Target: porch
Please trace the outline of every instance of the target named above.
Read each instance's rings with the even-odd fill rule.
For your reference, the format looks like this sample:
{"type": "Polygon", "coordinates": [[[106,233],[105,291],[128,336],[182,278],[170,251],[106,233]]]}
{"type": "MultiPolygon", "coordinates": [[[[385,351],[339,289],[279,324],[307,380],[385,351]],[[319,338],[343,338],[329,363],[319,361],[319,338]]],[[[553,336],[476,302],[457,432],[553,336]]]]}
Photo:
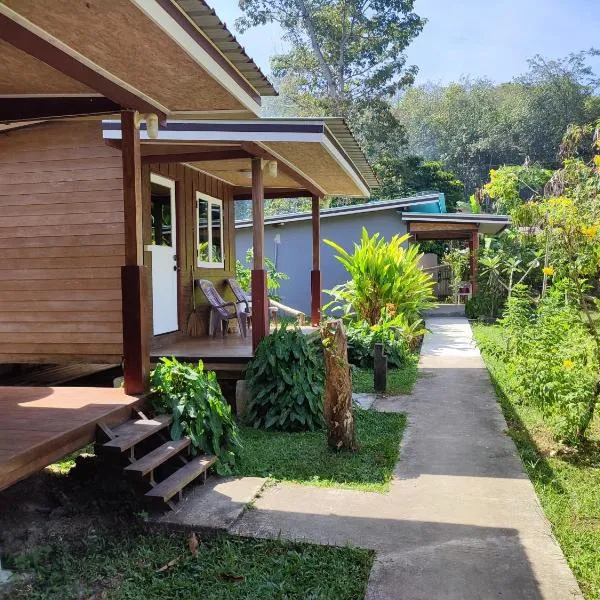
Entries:
{"type": "Polygon", "coordinates": [[[0,485],[0,491],[33,474],[48,465],[94,441],[97,424],[117,425],[130,418],[132,409],[143,405],[145,398],[128,395],[120,388],[72,387],[0,387],[0,485]]]}
{"type": "MultiPolygon", "coordinates": [[[[251,334],[244,338],[237,333],[230,333],[224,336],[201,336],[195,337],[187,336],[171,337],[164,340],[155,340],[150,353],[151,362],[156,362],[162,357],[174,357],[181,361],[194,362],[202,360],[213,370],[221,363],[229,365],[233,363],[241,363],[245,365],[254,355],[251,334]]],[[[314,335],[318,328],[310,326],[301,326],[301,332],[308,336],[314,335]]]]}

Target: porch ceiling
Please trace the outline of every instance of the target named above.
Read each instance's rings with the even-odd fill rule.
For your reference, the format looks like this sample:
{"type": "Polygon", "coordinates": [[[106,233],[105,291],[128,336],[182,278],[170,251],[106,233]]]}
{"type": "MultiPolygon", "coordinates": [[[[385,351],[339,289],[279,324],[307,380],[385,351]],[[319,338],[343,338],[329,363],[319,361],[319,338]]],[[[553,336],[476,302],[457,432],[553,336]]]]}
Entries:
{"type": "MultiPolygon", "coordinates": [[[[235,196],[240,198],[250,193],[251,181],[250,160],[252,156],[277,161],[277,176],[269,175],[269,169],[264,170],[265,191],[279,192],[284,195],[332,195],[366,197],[370,196],[370,186],[377,182],[357,143],[351,136],[339,141],[328,128],[326,120],[287,120],[265,119],[248,121],[171,121],[160,128],[158,139],[149,139],[143,127],[141,132],[142,146],[142,159],[146,162],[182,162],[236,187],[235,196]],[[360,166],[349,156],[363,156],[360,166]]],[[[118,143],[121,138],[119,121],[103,121],[104,138],[118,143]]]]}
{"type": "MultiPolygon", "coordinates": [[[[0,5],[0,89],[0,97],[47,96],[100,93],[128,108],[139,108],[122,102],[110,95],[111,89],[118,88],[146,103],[155,112],[165,115],[190,111],[197,114],[225,111],[246,117],[256,115],[260,105],[260,95],[276,92],[209,8],[203,20],[185,13],[189,2],[176,3],[171,0],[54,0],[50,4],[36,0],[4,0],[0,5]],[[217,36],[220,45],[229,36],[227,55],[210,36],[217,36]]],[[[208,8],[198,0],[197,7],[208,8]]]]}

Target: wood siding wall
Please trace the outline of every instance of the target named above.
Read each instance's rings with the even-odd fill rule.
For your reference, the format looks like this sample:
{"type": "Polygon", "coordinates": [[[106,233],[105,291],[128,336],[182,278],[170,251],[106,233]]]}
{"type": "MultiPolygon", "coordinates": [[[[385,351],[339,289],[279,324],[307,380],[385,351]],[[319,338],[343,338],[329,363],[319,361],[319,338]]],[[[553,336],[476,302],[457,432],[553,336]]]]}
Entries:
{"type": "Polygon", "coordinates": [[[122,336],[120,266],[124,263],[122,174],[120,152],[105,145],[98,122],[87,121],[43,124],[0,135],[0,363],[17,362],[62,362],[86,360],[92,362],[121,362],[122,336]]]}
{"type": "MultiPolygon", "coordinates": [[[[181,164],[172,163],[143,166],[144,196],[144,245],[151,244],[150,209],[150,172],[156,173],[176,181],[176,203],[177,251],[179,272],[178,295],[178,318],[180,332],[185,333],[188,319],[192,309],[192,271],[194,279],[204,278],[213,281],[216,288],[227,297],[226,278],[234,276],[236,259],[235,252],[234,204],[232,187],[225,183],[181,164]],[[224,268],[214,269],[201,268],[196,265],[196,191],[223,200],[223,230],[225,259],[224,268]]],[[[208,320],[208,305],[201,291],[196,290],[196,305],[203,315],[203,319],[206,327],[208,320]]],[[[144,252],[144,262],[151,266],[151,252],[144,252]]]]}

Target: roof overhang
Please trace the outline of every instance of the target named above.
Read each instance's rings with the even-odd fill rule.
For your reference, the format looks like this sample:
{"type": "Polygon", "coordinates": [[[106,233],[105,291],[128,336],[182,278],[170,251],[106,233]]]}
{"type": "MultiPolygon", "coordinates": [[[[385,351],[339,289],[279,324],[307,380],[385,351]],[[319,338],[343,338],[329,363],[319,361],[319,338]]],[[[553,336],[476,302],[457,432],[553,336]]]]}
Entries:
{"type": "Polygon", "coordinates": [[[404,212],[401,219],[408,224],[408,231],[414,234],[419,239],[437,239],[441,240],[466,238],[473,230],[481,234],[494,236],[499,234],[507,228],[511,222],[509,217],[505,215],[499,215],[460,213],[428,213],[404,212]]]}
{"type": "MultiPolygon", "coordinates": [[[[250,193],[249,159],[253,156],[276,161],[278,165],[277,176],[265,175],[265,188],[276,194],[279,189],[282,196],[329,195],[356,197],[369,197],[371,185],[378,182],[353,136],[339,140],[328,127],[327,120],[279,119],[262,119],[241,121],[171,121],[160,127],[157,139],[150,139],[143,125],[141,130],[142,158],[146,162],[181,162],[217,178],[235,187],[235,198],[248,198],[250,193]],[[360,168],[355,162],[358,155],[362,156],[360,168]]],[[[121,140],[120,121],[103,121],[103,135],[106,140],[117,142],[121,140]]]]}
{"type": "MultiPolygon", "coordinates": [[[[276,92],[203,0],[122,0],[79,2],[68,0],[53,0],[52,5],[36,0],[1,0],[0,12],[0,97],[17,103],[23,98],[44,100],[51,99],[56,105],[59,99],[101,96],[121,107],[156,113],[163,119],[172,114],[192,113],[196,115],[226,113],[254,117],[259,113],[261,95],[272,95],[276,92]]],[[[28,113],[21,118],[13,113],[11,120],[0,117],[3,122],[22,120],[38,116],[28,113]]],[[[55,112],[50,118],[67,116],[66,108],[55,112]]],[[[85,114],[100,114],[95,110],[85,114]]]]}

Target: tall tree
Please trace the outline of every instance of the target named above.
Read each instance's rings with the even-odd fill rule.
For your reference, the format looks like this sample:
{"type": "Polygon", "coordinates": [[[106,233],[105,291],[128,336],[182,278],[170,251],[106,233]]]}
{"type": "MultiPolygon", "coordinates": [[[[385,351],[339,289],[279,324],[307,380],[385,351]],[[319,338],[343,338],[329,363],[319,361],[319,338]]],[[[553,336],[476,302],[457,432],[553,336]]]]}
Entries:
{"type": "Polygon", "coordinates": [[[496,84],[488,80],[476,80],[466,79],[443,86],[429,84],[408,90],[397,103],[395,113],[407,131],[409,153],[421,155],[427,160],[441,160],[465,182],[467,194],[487,180],[490,169],[509,164],[538,163],[544,167],[555,168],[559,166],[556,150],[568,125],[590,121],[600,117],[600,101],[597,96],[599,81],[588,64],[588,58],[599,53],[592,49],[555,60],[547,60],[538,56],[530,60],[528,72],[508,83],[496,84]]]}
{"type": "Polygon", "coordinates": [[[388,100],[413,81],[417,67],[407,67],[404,51],[409,44],[421,31],[425,21],[413,12],[414,0],[238,0],[244,14],[235,24],[243,31],[253,26],[274,22],[279,23],[290,46],[289,52],[271,58],[273,74],[282,81],[282,91],[294,101],[302,115],[311,116],[321,115],[342,116],[348,119],[370,155],[376,158],[383,153],[397,153],[405,141],[398,121],[391,112],[388,100]]]}
{"type": "Polygon", "coordinates": [[[464,184],[451,172],[445,169],[440,162],[432,161],[426,161],[421,157],[409,155],[400,157],[384,157],[376,164],[376,172],[382,184],[378,194],[384,199],[395,198],[425,191],[437,191],[445,194],[447,212],[456,212],[457,203],[464,200],[464,184]]]}

